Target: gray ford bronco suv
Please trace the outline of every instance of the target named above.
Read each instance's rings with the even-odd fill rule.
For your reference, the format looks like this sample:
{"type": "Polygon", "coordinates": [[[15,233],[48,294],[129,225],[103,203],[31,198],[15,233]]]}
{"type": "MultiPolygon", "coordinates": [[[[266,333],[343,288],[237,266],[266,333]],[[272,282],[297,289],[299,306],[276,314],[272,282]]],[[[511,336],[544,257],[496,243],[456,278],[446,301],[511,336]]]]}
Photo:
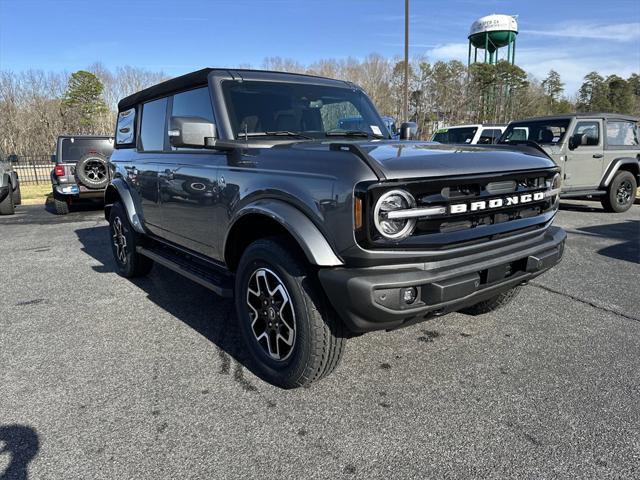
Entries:
{"type": "Polygon", "coordinates": [[[561,169],[562,181],[561,198],[594,197],[599,198],[605,210],[612,212],[623,212],[628,210],[634,202],[640,174],[640,139],[637,117],[608,113],[580,113],[565,115],[535,118],[510,123],[498,143],[518,144],[534,142],[547,152],[561,169]]]}
{"type": "Polygon", "coordinates": [[[56,164],[51,173],[52,186],[55,210],[57,214],[62,215],[69,213],[70,206],[75,202],[82,199],[103,200],[104,192],[109,182],[107,163],[113,149],[113,137],[103,136],[61,136],[57,138],[56,153],[52,159],[56,164]]]}
{"type": "Polygon", "coordinates": [[[12,164],[17,161],[16,155],[5,156],[0,152],[0,215],[11,215],[15,213],[15,206],[21,204],[21,193],[18,175],[15,171],[12,164]]]}
{"type": "Polygon", "coordinates": [[[522,284],[554,266],[561,259],[566,234],[552,225],[558,207],[560,179],[557,166],[541,151],[527,146],[447,146],[408,140],[414,130],[411,124],[401,125],[401,140],[394,140],[367,95],[352,83],[313,76],[248,70],[204,69],[143,90],[120,101],[114,151],[110,159],[111,181],[105,192],[105,215],[110,225],[110,241],[118,272],[125,277],[145,275],[156,261],[223,296],[234,297],[238,322],[257,375],[284,389],[306,385],[329,374],[339,362],[347,337],[375,330],[394,329],[460,309],[473,314],[491,311],[511,300],[522,284]],[[340,129],[342,118],[359,119],[340,129]]]}

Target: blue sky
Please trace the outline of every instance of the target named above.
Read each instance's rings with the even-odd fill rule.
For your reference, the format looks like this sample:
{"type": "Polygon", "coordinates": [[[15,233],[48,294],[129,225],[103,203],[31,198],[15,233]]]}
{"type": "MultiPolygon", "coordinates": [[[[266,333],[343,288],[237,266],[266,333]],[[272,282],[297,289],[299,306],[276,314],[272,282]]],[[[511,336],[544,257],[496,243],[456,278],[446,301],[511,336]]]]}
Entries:
{"type": "MultiPolygon", "coordinates": [[[[176,75],[207,66],[237,66],[245,63],[259,68],[265,57],[277,56],[292,58],[306,64],[322,58],[362,57],[374,52],[391,57],[403,54],[403,0],[4,0],[0,0],[0,68],[7,70],[43,69],[74,71],[100,61],[109,68],[129,64],[176,75]]],[[[411,0],[411,55],[425,55],[431,60],[459,59],[466,62],[468,30],[474,19],[492,13],[518,14],[519,31],[516,63],[540,79],[553,67],[560,73],[570,95],[578,88],[584,75],[594,69],[606,74],[616,73],[625,76],[640,71],[640,0],[529,1],[467,0],[447,1],[411,0]]]]}

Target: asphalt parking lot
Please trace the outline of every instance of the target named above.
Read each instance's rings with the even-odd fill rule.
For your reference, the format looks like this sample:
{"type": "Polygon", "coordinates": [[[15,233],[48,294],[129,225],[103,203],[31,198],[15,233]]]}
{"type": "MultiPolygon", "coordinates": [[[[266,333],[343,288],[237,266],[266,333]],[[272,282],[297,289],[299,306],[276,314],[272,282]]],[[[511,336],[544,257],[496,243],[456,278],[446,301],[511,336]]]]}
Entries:
{"type": "Polygon", "coordinates": [[[88,210],[58,217],[39,206],[19,207],[14,217],[0,217],[0,477],[69,479],[261,478],[639,478],[640,467],[640,205],[623,214],[606,214],[596,202],[565,202],[556,222],[570,234],[563,264],[526,287],[517,302],[498,312],[478,317],[454,314],[398,331],[371,334],[351,340],[340,368],[331,376],[307,389],[284,392],[259,380],[246,367],[231,303],[159,266],[149,277],[132,282],[115,275],[102,211],[88,210]]]}

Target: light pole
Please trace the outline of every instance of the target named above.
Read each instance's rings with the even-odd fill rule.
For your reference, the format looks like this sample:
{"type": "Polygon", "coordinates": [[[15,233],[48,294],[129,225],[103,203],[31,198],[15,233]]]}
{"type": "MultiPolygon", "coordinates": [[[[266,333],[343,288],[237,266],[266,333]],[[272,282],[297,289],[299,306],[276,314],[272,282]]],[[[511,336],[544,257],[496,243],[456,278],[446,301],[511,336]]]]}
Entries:
{"type": "Polygon", "coordinates": [[[405,39],[404,62],[404,102],[403,109],[404,121],[409,122],[408,103],[408,99],[409,95],[408,88],[408,79],[409,69],[408,65],[409,49],[409,0],[405,0],[405,39]]]}

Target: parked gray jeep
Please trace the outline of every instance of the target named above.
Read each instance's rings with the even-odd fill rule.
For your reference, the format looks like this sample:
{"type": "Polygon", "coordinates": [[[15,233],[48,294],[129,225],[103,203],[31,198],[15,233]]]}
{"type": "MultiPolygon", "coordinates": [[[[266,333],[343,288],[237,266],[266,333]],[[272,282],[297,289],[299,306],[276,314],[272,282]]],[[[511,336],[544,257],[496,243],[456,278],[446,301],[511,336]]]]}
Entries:
{"type": "Polygon", "coordinates": [[[110,225],[109,239],[118,273],[129,278],[148,273],[155,261],[224,296],[234,297],[237,320],[257,375],[285,389],[306,385],[331,373],[339,362],[347,337],[371,331],[396,329],[456,310],[477,314],[491,311],[511,301],[524,283],[556,265],[561,259],[566,234],[552,224],[559,205],[560,171],[545,154],[530,146],[448,146],[409,140],[416,124],[401,124],[399,140],[394,140],[366,93],[352,83],[313,76],[246,70],[204,69],[143,90],[120,101],[114,151],[110,159],[111,181],[105,193],[105,215],[110,225]]]}
{"type": "Polygon", "coordinates": [[[15,213],[15,206],[21,204],[21,193],[18,175],[15,171],[12,164],[17,161],[16,155],[5,156],[0,153],[0,215],[11,215],[15,213]]]}
{"type": "Polygon", "coordinates": [[[637,117],[608,113],[579,113],[575,114],[535,118],[510,123],[501,138],[500,143],[514,144],[534,142],[549,154],[562,171],[562,189],[561,198],[598,197],[606,211],[623,212],[629,209],[634,202],[640,174],[640,147],[637,117]]]}
{"type": "Polygon", "coordinates": [[[70,206],[76,201],[82,199],[103,200],[105,189],[109,182],[107,163],[113,149],[113,137],[103,136],[60,136],[57,140],[56,153],[51,159],[56,163],[51,175],[54,202],[56,213],[61,215],[69,213],[70,206]]]}

